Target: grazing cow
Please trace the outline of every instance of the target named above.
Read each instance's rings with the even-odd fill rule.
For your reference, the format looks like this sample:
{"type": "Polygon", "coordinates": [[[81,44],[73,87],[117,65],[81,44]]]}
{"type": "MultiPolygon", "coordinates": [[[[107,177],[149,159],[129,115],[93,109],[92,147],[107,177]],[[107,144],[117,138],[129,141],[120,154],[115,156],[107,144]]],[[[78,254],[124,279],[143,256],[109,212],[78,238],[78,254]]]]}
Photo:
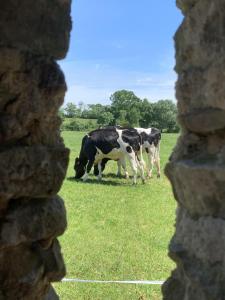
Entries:
{"type": "MultiPolygon", "coordinates": [[[[152,173],[154,165],[156,165],[157,172],[157,176],[159,179],[160,175],[160,154],[159,156],[160,148],[161,132],[159,129],[153,128],[135,128],[129,130],[136,130],[137,133],[140,134],[143,147],[147,154],[148,160],[147,176],[152,178],[152,173]]],[[[117,176],[121,176],[121,166],[122,166],[125,172],[126,179],[128,177],[129,177],[126,167],[125,160],[123,159],[117,161],[118,167],[118,169],[117,176]]],[[[102,161],[102,172],[104,169],[106,164],[109,159],[106,159],[102,161]]],[[[95,175],[98,175],[98,170],[95,166],[95,175]]]]}
{"type": "Polygon", "coordinates": [[[156,165],[157,172],[157,176],[159,179],[160,175],[160,148],[161,132],[159,129],[155,128],[151,127],[153,128],[146,128],[148,129],[140,128],[135,128],[142,138],[143,149],[146,151],[148,159],[148,177],[152,177],[152,173],[154,165],[156,165]]]}
{"type": "Polygon", "coordinates": [[[89,173],[93,165],[98,165],[98,170],[99,172],[98,177],[100,181],[102,177],[102,160],[106,163],[106,159],[120,160],[122,165],[125,160],[125,157],[127,157],[131,165],[133,173],[133,183],[136,184],[137,182],[137,170],[140,170],[143,183],[145,182],[144,171],[144,163],[142,157],[142,148],[141,137],[136,130],[132,129],[119,129],[115,127],[109,127],[92,131],[83,138],[80,152],[79,157],[75,159],[75,163],[74,167],[75,173],[75,178],[81,178],[86,181],[89,173]]]}

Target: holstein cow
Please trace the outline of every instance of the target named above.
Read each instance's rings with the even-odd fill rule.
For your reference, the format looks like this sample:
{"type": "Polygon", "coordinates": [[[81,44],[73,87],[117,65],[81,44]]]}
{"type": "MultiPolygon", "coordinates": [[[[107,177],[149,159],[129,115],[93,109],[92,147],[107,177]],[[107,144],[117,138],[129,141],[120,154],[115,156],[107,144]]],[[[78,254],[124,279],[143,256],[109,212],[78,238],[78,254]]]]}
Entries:
{"type": "MultiPolygon", "coordinates": [[[[130,130],[135,130],[141,137],[141,142],[143,146],[143,149],[146,151],[148,159],[148,164],[147,173],[148,177],[152,177],[152,173],[154,165],[156,165],[157,173],[157,177],[160,177],[160,148],[161,132],[159,129],[155,128],[137,128],[131,129],[130,127],[130,130]]],[[[126,169],[126,164],[124,159],[120,160],[118,160],[118,169],[117,176],[121,176],[121,165],[125,171],[125,175],[127,179],[129,177],[128,173],[126,169]]],[[[107,162],[110,159],[103,159],[101,165],[101,170],[103,171],[107,162]]],[[[98,169],[96,166],[93,174],[98,175],[98,169]]]]}
{"type": "Polygon", "coordinates": [[[86,181],[89,173],[93,165],[98,165],[98,177],[100,181],[102,177],[102,169],[101,164],[104,159],[120,160],[121,164],[125,161],[125,157],[127,157],[131,165],[133,173],[133,183],[136,184],[137,182],[137,170],[140,169],[141,176],[143,183],[145,182],[144,171],[144,164],[142,156],[142,146],[141,137],[136,130],[130,129],[119,129],[115,127],[109,127],[95,130],[83,137],[82,143],[80,152],[79,157],[75,159],[75,163],[74,167],[75,173],[75,178],[81,178],[86,181]]]}
{"type": "Polygon", "coordinates": [[[146,128],[148,129],[142,128],[135,128],[142,138],[143,148],[147,152],[148,162],[148,168],[147,172],[149,177],[152,177],[152,173],[154,165],[156,165],[157,172],[157,176],[159,179],[160,175],[160,148],[161,132],[159,129],[155,128],[151,127],[153,128],[146,128]]]}

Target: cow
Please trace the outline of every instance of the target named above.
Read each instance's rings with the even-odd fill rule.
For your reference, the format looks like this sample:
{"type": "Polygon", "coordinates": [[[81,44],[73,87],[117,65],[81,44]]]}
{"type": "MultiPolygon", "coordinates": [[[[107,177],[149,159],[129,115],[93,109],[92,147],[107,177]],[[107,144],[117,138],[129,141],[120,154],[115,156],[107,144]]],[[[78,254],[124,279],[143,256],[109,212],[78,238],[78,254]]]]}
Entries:
{"type": "Polygon", "coordinates": [[[148,165],[147,176],[151,178],[154,165],[156,166],[157,172],[157,176],[159,179],[160,175],[160,149],[161,131],[158,129],[153,127],[151,128],[146,128],[148,129],[142,128],[135,128],[142,138],[142,142],[143,148],[146,151],[148,159],[148,165]]]}
{"type": "MultiPolygon", "coordinates": [[[[147,176],[151,178],[154,165],[156,166],[157,172],[157,176],[159,179],[160,175],[160,149],[161,131],[158,129],[153,127],[151,128],[130,128],[130,130],[136,130],[136,131],[141,137],[141,141],[143,148],[146,152],[147,153],[148,161],[147,176]]],[[[127,178],[129,177],[128,173],[126,169],[126,164],[124,160],[124,159],[117,161],[118,167],[118,169],[117,176],[121,176],[121,166],[122,166],[125,172],[125,177],[127,178]]],[[[104,159],[101,164],[102,166],[102,172],[105,168],[106,163],[110,159],[104,159]]],[[[98,169],[96,166],[93,174],[98,175],[98,169]]],[[[121,127],[115,127],[118,128],[123,128],[121,127]]]]}
{"type": "Polygon", "coordinates": [[[142,182],[145,183],[144,168],[144,162],[142,156],[142,144],[141,137],[136,130],[132,129],[120,129],[112,126],[112,127],[97,129],[91,132],[84,136],[82,140],[81,148],[79,156],[75,160],[74,168],[75,172],[75,178],[77,179],[82,178],[83,182],[88,179],[88,175],[93,165],[98,165],[98,179],[101,180],[102,178],[102,162],[105,159],[120,160],[121,164],[125,163],[125,158],[129,159],[133,173],[133,183],[136,184],[137,182],[137,170],[139,169],[141,174],[142,182]]]}

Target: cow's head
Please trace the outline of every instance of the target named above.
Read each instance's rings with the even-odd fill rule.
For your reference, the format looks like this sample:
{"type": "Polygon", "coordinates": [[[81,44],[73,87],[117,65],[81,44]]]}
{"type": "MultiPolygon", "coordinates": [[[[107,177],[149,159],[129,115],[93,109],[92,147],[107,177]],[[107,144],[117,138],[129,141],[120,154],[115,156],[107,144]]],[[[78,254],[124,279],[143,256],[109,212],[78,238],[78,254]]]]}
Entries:
{"type": "Polygon", "coordinates": [[[75,160],[74,168],[75,172],[75,178],[78,179],[82,177],[85,173],[85,163],[84,165],[78,157],[75,160]]]}

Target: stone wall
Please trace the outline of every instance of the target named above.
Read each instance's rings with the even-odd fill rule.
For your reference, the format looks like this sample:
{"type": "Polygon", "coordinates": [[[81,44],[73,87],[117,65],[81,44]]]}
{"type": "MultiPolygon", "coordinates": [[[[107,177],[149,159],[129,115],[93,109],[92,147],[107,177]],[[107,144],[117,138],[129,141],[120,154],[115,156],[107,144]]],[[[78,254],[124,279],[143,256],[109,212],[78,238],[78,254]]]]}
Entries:
{"type": "Polygon", "coordinates": [[[59,132],[60,120],[57,115],[58,110],[63,101],[66,88],[64,76],[55,60],[64,58],[68,49],[69,33],[71,28],[70,11],[70,0],[0,0],[0,7],[0,219],[0,299],[24,300],[59,299],[49,283],[62,279],[65,273],[65,268],[60,250],[60,246],[56,238],[63,233],[66,227],[66,215],[63,201],[57,194],[60,188],[66,172],[69,151],[65,148],[59,132]]]}
{"type": "Polygon", "coordinates": [[[176,89],[178,101],[179,119],[182,129],[182,134],[166,168],[166,173],[172,184],[175,197],[178,203],[176,226],[176,231],[169,248],[169,255],[176,262],[177,267],[163,286],[163,300],[221,300],[225,298],[225,206],[225,75],[225,0],[177,0],[177,4],[181,9],[184,15],[184,19],[175,36],[176,48],[176,70],[178,74],[178,79],[176,89]]]}

